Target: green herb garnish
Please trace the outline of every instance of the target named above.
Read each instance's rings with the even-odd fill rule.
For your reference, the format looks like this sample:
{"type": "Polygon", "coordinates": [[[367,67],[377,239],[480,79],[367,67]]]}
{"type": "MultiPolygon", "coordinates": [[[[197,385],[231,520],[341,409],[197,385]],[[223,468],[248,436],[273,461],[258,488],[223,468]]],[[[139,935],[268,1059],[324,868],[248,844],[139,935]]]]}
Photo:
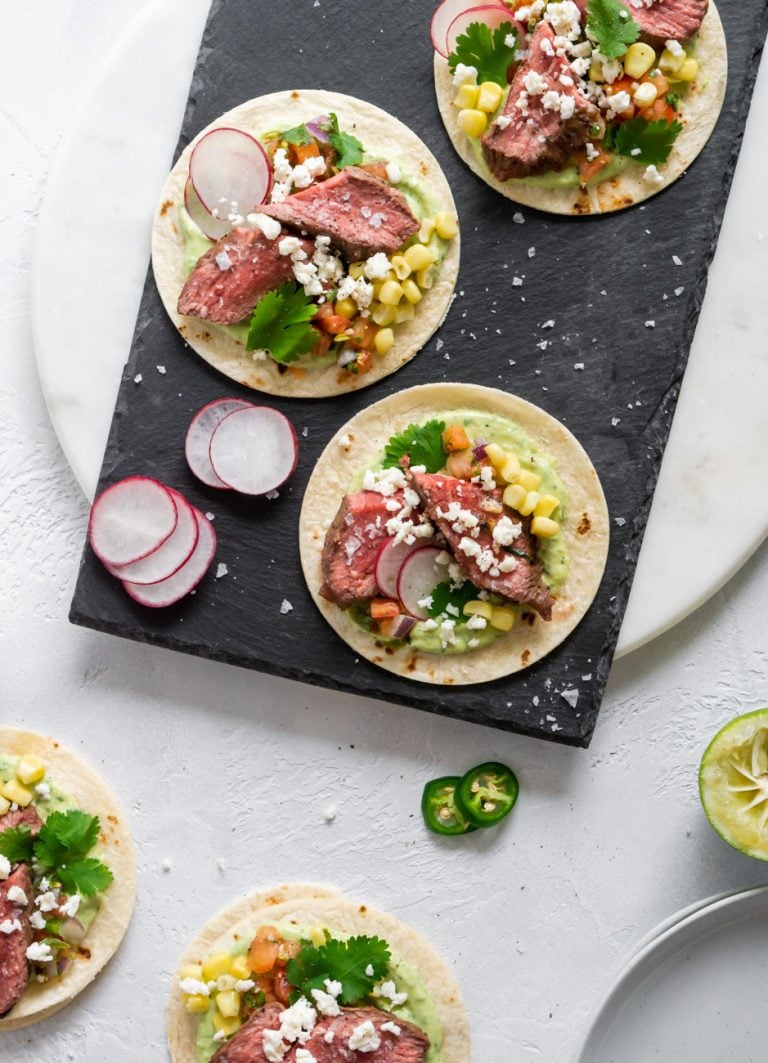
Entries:
{"type": "Polygon", "coordinates": [[[478,599],[480,591],[471,581],[466,581],[458,587],[450,580],[445,580],[437,585],[430,595],[432,602],[428,609],[429,616],[434,619],[446,616],[459,622],[468,619],[464,617],[464,607],[467,603],[478,599]],[[449,613],[447,609],[449,605],[453,607],[458,611],[458,615],[449,613]]]}
{"type": "Polygon", "coordinates": [[[508,68],[515,60],[517,44],[517,33],[511,21],[504,23],[494,31],[487,25],[481,22],[471,23],[463,34],[457,38],[455,50],[448,59],[450,69],[453,73],[459,63],[477,68],[479,82],[492,81],[506,88],[508,81],[508,68]]]}
{"type": "Polygon", "coordinates": [[[275,361],[281,363],[289,363],[297,359],[300,354],[310,352],[318,342],[318,333],[309,323],[317,313],[317,306],[299,285],[286,282],[277,289],[264,296],[255,307],[250,321],[246,349],[251,350],[268,350],[275,361]]]}
{"type": "Polygon", "coordinates": [[[335,165],[339,169],[349,166],[356,166],[363,162],[364,152],[363,145],[356,137],[340,130],[337,115],[332,112],[329,116],[330,121],[329,142],[336,152],[337,156],[335,165]]]}
{"type": "Polygon", "coordinates": [[[618,154],[629,157],[632,161],[645,165],[656,165],[664,163],[668,158],[675,140],[684,127],[678,120],[669,123],[662,119],[650,123],[641,118],[633,118],[619,124],[613,137],[613,150],[618,154]]]}
{"type": "Polygon", "coordinates": [[[306,145],[312,142],[313,138],[305,123],[301,125],[280,133],[280,139],[287,143],[297,145],[306,145]]]}
{"type": "Polygon", "coordinates": [[[640,34],[640,26],[631,18],[628,8],[618,0],[588,0],[587,27],[589,36],[597,43],[600,53],[608,59],[613,59],[625,54],[629,45],[635,42],[640,34]]]}
{"type": "Polygon", "coordinates": [[[680,105],[682,98],[680,94],[672,92],[668,92],[666,95],[666,102],[676,110],[679,110],[680,105]]]}
{"type": "Polygon", "coordinates": [[[29,826],[23,825],[9,829],[0,834],[0,852],[12,863],[33,861],[47,875],[58,882],[69,893],[79,893],[84,896],[92,896],[105,890],[113,880],[112,871],[98,859],[86,857],[98,840],[100,825],[99,818],[75,809],[67,812],[53,812],[44,823],[37,835],[33,836],[29,826]]]}
{"type": "Polygon", "coordinates": [[[436,473],[442,469],[446,460],[446,452],[443,445],[442,436],[445,429],[445,422],[432,420],[423,425],[411,424],[402,432],[391,437],[385,448],[385,456],[382,466],[386,468],[399,466],[403,457],[407,454],[410,460],[410,466],[425,466],[427,473],[436,473]]]}
{"type": "Polygon", "coordinates": [[[304,945],[298,955],[290,960],[286,967],[286,976],[297,991],[290,997],[293,1002],[301,996],[311,1000],[311,989],[326,990],[325,980],[340,981],[342,989],[338,999],[341,1004],[353,1005],[371,994],[375,984],[387,974],[391,958],[390,949],[386,942],[377,937],[357,936],[344,941],[331,938],[323,946],[304,945]]]}

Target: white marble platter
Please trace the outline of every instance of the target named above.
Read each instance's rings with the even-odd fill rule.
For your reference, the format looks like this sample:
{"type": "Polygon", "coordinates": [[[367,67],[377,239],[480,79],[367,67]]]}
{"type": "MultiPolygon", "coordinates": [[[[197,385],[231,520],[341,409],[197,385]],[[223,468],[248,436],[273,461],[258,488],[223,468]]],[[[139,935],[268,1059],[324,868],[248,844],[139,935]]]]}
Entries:
{"type": "MultiPolygon", "coordinates": [[[[169,168],[184,111],[190,78],[210,0],[151,0],[107,56],[83,108],[60,147],[49,180],[37,235],[32,283],[33,328],[37,361],[46,403],[62,447],[86,495],[93,497],[122,369],[128,353],[149,258],[150,222],[157,193],[169,168]]],[[[764,191],[768,141],[760,134],[759,118],[768,100],[768,67],[763,63],[719,243],[618,646],[618,655],[630,652],[674,625],[713,595],[748,558],[768,533],[768,493],[761,489],[768,476],[768,419],[765,415],[768,373],[764,336],[768,335],[768,304],[764,292],[768,199],[764,191]]]]}

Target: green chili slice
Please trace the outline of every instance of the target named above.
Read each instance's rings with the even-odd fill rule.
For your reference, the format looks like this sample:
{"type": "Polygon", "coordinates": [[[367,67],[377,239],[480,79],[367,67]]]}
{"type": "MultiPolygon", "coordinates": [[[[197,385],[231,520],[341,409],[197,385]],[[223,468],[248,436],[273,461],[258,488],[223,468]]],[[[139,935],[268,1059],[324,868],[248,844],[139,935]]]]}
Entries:
{"type": "Polygon", "coordinates": [[[518,797],[519,787],[517,778],[510,768],[498,762],[488,762],[471,769],[459,780],[455,793],[455,802],[458,809],[468,821],[476,827],[483,828],[494,826],[507,816],[514,806],[518,797]]]}
{"type": "Polygon", "coordinates": [[[475,826],[468,820],[459,808],[456,801],[456,790],[462,779],[457,776],[436,778],[426,784],[423,792],[421,808],[426,825],[434,833],[442,835],[462,835],[476,830],[475,826]]]}

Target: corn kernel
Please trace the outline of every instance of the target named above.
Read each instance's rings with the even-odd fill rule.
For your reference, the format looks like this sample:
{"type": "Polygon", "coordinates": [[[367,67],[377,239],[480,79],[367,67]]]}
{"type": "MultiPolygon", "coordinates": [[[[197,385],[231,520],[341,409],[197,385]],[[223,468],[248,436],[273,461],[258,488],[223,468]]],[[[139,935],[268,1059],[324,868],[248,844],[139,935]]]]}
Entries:
{"type": "Polygon", "coordinates": [[[12,803],[15,803],[21,807],[27,807],[32,801],[34,794],[32,790],[26,787],[16,779],[11,779],[0,788],[0,794],[12,803]]]}
{"type": "Polygon", "coordinates": [[[241,998],[238,992],[233,989],[216,993],[216,1006],[220,1014],[226,1018],[230,1018],[238,1016],[240,1011],[241,998]]]}
{"type": "Polygon", "coordinates": [[[403,257],[409,267],[409,271],[417,272],[426,268],[432,263],[431,253],[421,244],[415,244],[405,250],[403,257]]]}
{"type": "Polygon", "coordinates": [[[374,342],[375,349],[379,354],[384,355],[390,351],[394,343],[394,331],[390,328],[381,328],[377,333],[374,342]]]}
{"type": "Polygon", "coordinates": [[[324,928],[319,925],[309,928],[309,938],[316,947],[320,947],[326,944],[326,934],[324,928]]]}
{"type": "Polygon", "coordinates": [[[514,455],[510,454],[507,461],[499,471],[502,479],[507,483],[515,483],[519,478],[521,470],[519,459],[514,455]]]}
{"type": "Polygon", "coordinates": [[[202,965],[198,964],[189,964],[180,968],[179,973],[179,978],[182,979],[191,978],[199,981],[203,981],[202,965]]]}
{"type": "MultiPolygon", "coordinates": [[[[457,236],[459,231],[457,215],[449,212],[440,212],[435,217],[435,229],[438,236],[444,240],[449,240],[457,236]]],[[[434,253],[436,258],[439,253],[435,247],[434,253]]]]}
{"type": "Polygon", "coordinates": [[[627,75],[632,78],[639,79],[651,70],[656,61],[656,53],[652,47],[644,43],[634,43],[628,49],[624,58],[624,68],[627,75]]]}
{"type": "Polygon", "coordinates": [[[528,491],[524,502],[519,506],[517,508],[521,515],[526,516],[532,514],[536,506],[540,500],[540,495],[535,491],[528,491]]]}
{"type": "Polygon", "coordinates": [[[492,113],[496,111],[500,104],[503,96],[503,90],[501,86],[494,82],[484,82],[479,87],[479,91],[476,103],[467,105],[476,107],[476,108],[487,113],[492,113]]]}
{"type": "Polygon", "coordinates": [[[421,243],[428,244],[435,230],[435,223],[433,219],[424,219],[421,224],[421,226],[418,234],[418,238],[421,243]]]}
{"type": "Polygon", "coordinates": [[[232,1036],[241,1027],[241,1021],[239,1016],[229,1017],[225,1017],[216,1011],[213,1016],[212,1021],[215,1030],[223,1032],[226,1037],[232,1036]]]}
{"type": "Polygon", "coordinates": [[[689,82],[693,82],[697,77],[699,64],[697,60],[692,58],[686,58],[682,64],[677,70],[675,75],[678,80],[689,82]]]}
{"type": "Polygon", "coordinates": [[[411,279],[407,279],[402,282],[402,289],[406,299],[414,305],[421,301],[423,295],[417,284],[411,279]]]}
{"type": "Polygon", "coordinates": [[[490,621],[492,616],[493,608],[490,602],[481,600],[475,600],[465,604],[463,611],[465,616],[469,616],[478,615],[490,621]]]}
{"type": "Polygon", "coordinates": [[[335,314],[351,319],[355,317],[357,313],[357,304],[350,298],[345,298],[336,302],[335,307],[335,314]]]}
{"type": "Polygon", "coordinates": [[[380,303],[375,305],[371,313],[371,317],[375,324],[384,327],[388,326],[394,323],[396,318],[397,312],[395,306],[388,306],[380,303]]]}
{"type": "Polygon", "coordinates": [[[202,966],[203,980],[207,982],[217,980],[221,975],[230,973],[233,959],[228,953],[221,952],[213,955],[204,961],[202,966]]]}
{"type": "Polygon", "coordinates": [[[658,95],[658,91],[652,83],[647,82],[638,86],[633,95],[633,101],[638,108],[644,108],[649,106],[654,103],[658,95]]]}
{"type": "Polygon", "coordinates": [[[480,86],[466,83],[459,87],[452,104],[459,109],[476,108],[478,104],[478,97],[480,93],[480,86]]]}
{"type": "Polygon", "coordinates": [[[535,517],[550,517],[557,508],[559,504],[559,500],[555,496],[546,494],[542,495],[534,511],[535,517]]]}
{"type": "Polygon", "coordinates": [[[504,504],[511,508],[519,511],[521,505],[525,503],[528,493],[524,487],[519,483],[515,483],[506,487],[503,494],[503,500],[504,504]]]}
{"type": "Polygon", "coordinates": [[[415,315],[415,308],[413,304],[407,302],[397,308],[395,322],[397,324],[403,323],[414,319],[415,315]]]}
{"type": "Polygon", "coordinates": [[[426,249],[430,255],[432,263],[436,263],[440,258],[441,253],[439,248],[436,242],[430,242],[429,244],[425,245],[426,249]]]}
{"type": "Polygon", "coordinates": [[[16,773],[18,778],[22,783],[27,785],[36,783],[42,780],[45,775],[46,768],[44,762],[38,757],[31,754],[27,754],[21,758],[17,766],[16,773]]]}
{"type": "Polygon", "coordinates": [[[459,112],[458,117],[458,126],[466,135],[472,138],[480,138],[486,131],[488,124],[488,115],[483,111],[475,109],[464,109],[459,112]]]}
{"type": "Polygon", "coordinates": [[[659,67],[662,71],[673,74],[676,73],[686,60],[685,54],[677,55],[667,49],[664,49],[659,60],[659,67]]]}
{"type": "Polygon", "coordinates": [[[506,606],[492,607],[492,614],[490,620],[491,626],[502,631],[509,631],[514,625],[516,617],[514,610],[510,607],[506,606]]]}
{"type": "Polygon", "coordinates": [[[350,264],[348,270],[350,277],[356,280],[364,276],[365,262],[356,262],[350,264]]]}
{"type": "Polygon", "coordinates": [[[392,306],[398,306],[404,295],[403,287],[396,281],[392,280],[387,280],[382,285],[379,294],[379,301],[385,305],[392,306]]]}
{"type": "Polygon", "coordinates": [[[535,516],[531,523],[531,530],[533,534],[541,538],[552,538],[558,535],[560,531],[560,526],[558,522],[547,517],[535,516]]]}
{"type": "Polygon", "coordinates": [[[246,953],[235,958],[232,963],[230,971],[231,975],[236,979],[240,980],[249,978],[251,972],[246,953]]]}
{"type": "Polygon", "coordinates": [[[419,271],[416,275],[416,282],[422,290],[426,291],[432,288],[435,279],[433,270],[431,265],[427,268],[419,271]]]}
{"type": "Polygon", "coordinates": [[[4,797],[0,796],[0,816],[4,815],[10,810],[11,806],[11,802],[4,797]]]}
{"type": "Polygon", "coordinates": [[[605,81],[602,64],[596,61],[592,61],[588,72],[589,80],[597,83],[601,83],[605,81]]]}
{"type": "Polygon", "coordinates": [[[538,490],[541,483],[541,477],[536,473],[526,470],[522,470],[519,475],[518,479],[520,484],[529,492],[538,490]]]}
{"type": "Polygon", "coordinates": [[[393,272],[396,280],[403,280],[410,276],[412,268],[407,259],[407,255],[396,255],[391,259],[393,272]]]}
{"type": "Polygon", "coordinates": [[[210,998],[202,994],[191,994],[184,997],[184,1004],[187,1012],[193,1014],[202,1014],[208,1011],[210,1003],[210,998]]]}
{"type": "Polygon", "coordinates": [[[510,456],[502,447],[494,443],[490,443],[485,446],[485,452],[487,457],[491,462],[495,468],[500,469],[506,464],[510,456]]]}

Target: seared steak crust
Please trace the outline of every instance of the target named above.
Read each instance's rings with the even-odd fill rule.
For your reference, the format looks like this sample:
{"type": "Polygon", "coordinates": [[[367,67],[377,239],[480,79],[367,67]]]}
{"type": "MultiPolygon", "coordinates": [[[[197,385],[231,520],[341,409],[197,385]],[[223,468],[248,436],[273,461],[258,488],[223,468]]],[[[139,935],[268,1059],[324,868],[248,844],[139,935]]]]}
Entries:
{"type": "MultiPolygon", "coordinates": [[[[268,1063],[263,1047],[263,1034],[266,1029],[277,1030],[280,1026],[280,1015],[283,1009],[280,1005],[271,1004],[254,1012],[248,1020],[229,1041],[223,1044],[212,1058],[210,1063],[268,1063]]],[[[293,1057],[287,1056],[286,1061],[293,1057]]]]}
{"type": "Polygon", "coordinates": [[[640,27],[643,38],[657,48],[663,47],[666,40],[672,39],[683,43],[691,38],[700,28],[708,9],[708,0],[658,0],[647,8],[642,0],[630,0],[629,10],[632,17],[640,27]]]}
{"type": "Polygon", "coordinates": [[[343,1008],[339,1016],[321,1019],[304,1047],[313,1055],[318,1063],[352,1063],[356,1061],[370,1063],[423,1063],[427,1051],[430,1045],[429,1039],[418,1027],[393,1015],[373,1007],[343,1008]],[[371,1051],[357,1051],[349,1049],[349,1039],[355,1029],[363,1023],[369,1021],[373,1024],[380,1042],[379,1047],[371,1051]],[[393,1023],[401,1030],[399,1034],[381,1029],[382,1024],[393,1023]],[[332,1034],[332,1041],[324,1040],[332,1034]]]}
{"type": "MultiPolygon", "coordinates": [[[[386,506],[387,498],[373,491],[362,491],[345,496],[326,535],[321,562],[323,583],[320,592],[323,597],[345,610],[355,603],[374,597],[378,590],[375,575],[376,561],[383,542],[389,537],[385,524],[394,515],[386,506]]],[[[399,491],[390,497],[399,502],[400,508],[404,505],[403,492],[399,491]]]]}

